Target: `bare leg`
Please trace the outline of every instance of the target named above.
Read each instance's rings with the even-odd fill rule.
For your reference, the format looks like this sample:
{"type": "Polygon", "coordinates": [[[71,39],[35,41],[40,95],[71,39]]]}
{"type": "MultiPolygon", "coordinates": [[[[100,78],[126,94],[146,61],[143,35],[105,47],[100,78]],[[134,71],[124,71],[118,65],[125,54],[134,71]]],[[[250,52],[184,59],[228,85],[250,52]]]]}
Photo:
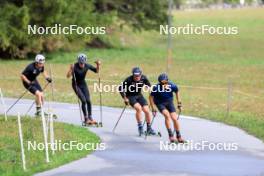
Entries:
{"type": "Polygon", "coordinates": [[[176,135],[178,142],[183,143],[184,143],[184,140],[181,138],[180,129],[179,121],[177,120],[177,116],[176,112],[173,112],[170,114],[173,121],[174,127],[174,128],[176,131],[176,135]]]}
{"type": "Polygon", "coordinates": [[[170,126],[170,117],[171,119],[169,111],[166,109],[165,108],[162,112],[163,116],[164,114],[165,120],[165,125],[167,129],[168,129],[172,128],[170,126]]]}
{"type": "Polygon", "coordinates": [[[171,112],[173,113],[170,113],[172,121],[173,121],[174,127],[175,130],[180,131],[180,127],[179,123],[177,119],[177,115],[176,112],[171,112]]]}
{"type": "Polygon", "coordinates": [[[43,106],[43,93],[39,91],[36,91],[35,96],[36,103],[37,107],[40,107],[42,103],[43,106]]]}
{"type": "Polygon", "coordinates": [[[150,124],[151,122],[151,114],[148,106],[146,104],[145,107],[144,105],[142,109],[145,115],[146,121],[146,122],[150,124]]]}
{"type": "Polygon", "coordinates": [[[142,109],[141,105],[138,103],[137,102],[134,106],[134,108],[136,111],[136,119],[138,123],[141,123],[142,121],[142,114],[141,116],[142,109]]]}

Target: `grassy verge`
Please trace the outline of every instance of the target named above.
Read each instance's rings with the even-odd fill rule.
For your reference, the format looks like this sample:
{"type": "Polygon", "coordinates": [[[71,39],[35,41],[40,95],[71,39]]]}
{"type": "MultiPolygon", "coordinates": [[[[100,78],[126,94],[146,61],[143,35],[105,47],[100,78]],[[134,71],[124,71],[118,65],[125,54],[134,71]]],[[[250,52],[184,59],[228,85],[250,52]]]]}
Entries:
{"type": "MultiPolygon", "coordinates": [[[[18,137],[18,127],[16,118],[9,118],[8,121],[4,121],[4,119],[1,115],[0,120],[0,162],[0,175],[13,175],[11,176],[20,175],[32,175],[37,172],[39,172],[60,166],[71,161],[81,158],[92,152],[92,150],[82,150],[56,151],[54,156],[50,151],[50,163],[45,163],[45,152],[40,150],[27,150],[27,141],[42,143],[43,141],[42,125],[40,119],[22,118],[22,123],[24,142],[25,152],[27,164],[27,171],[23,171],[21,158],[19,138],[18,137]]],[[[99,143],[99,139],[97,136],[86,129],[72,125],[61,123],[56,122],[54,125],[55,135],[56,140],[61,140],[61,143],[68,143],[71,141],[77,141],[81,143],[99,143]]]]}
{"type": "MultiPolygon", "coordinates": [[[[206,24],[213,26],[238,26],[239,30],[239,34],[234,36],[214,35],[173,35],[173,60],[171,64],[171,69],[169,73],[170,79],[175,82],[180,86],[184,108],[184,114],[202,117],[224,122],[244,129],[248,132],[264,140],[264,130],[263,126],[264,116],[264,110],[263,106],[264,102],[264,58],[264,40],[262,31],[264,27],[264,12],[262,8],[246,9],[211,10],[193,11],[177,11],[174,15],[174,26],[179,26],[189,24],[199,25],[206,24]],[[232,84],[231,113],[229,117],[226,116],[228,93],[228,85],[230,81],[232,84]]],[[[97,58],[101,58],[102,62],[102,80],[103,84],[119,84],[129,74],[133,66],[140,66],[153,84],[157,82],[157,77],[160,73],[165,71],[166,65],[166,36],[161,35],[157,32],[152,32],[133,33],[127,29],[122,32],[118,31],[116,35],[117,39],[121,35],[124,44],[123,48],[103,49],[94,49],[79,51],[88,54],[90,63],[93,63],[97,58]]],[[[52,64],[53,75],[55,75],[55,100],[60,101],[76,103],[76,98],[72,90],[70,80],[64,78],[70,63],[74,63],[77,53],[71,52],[59,52],[47,54],[48,62],[52,64]]],[[[24,89],[19,79],[19,74],[29,61],[1,61],[0,68],[1,79],[0,84],[6,96],[18,97],[24,89]]],[[[107,106],[112,106],[119,107],[123,105],[118,92],[113,93],[103,93],[103,104],[107,106]]],[[[99,94],[93,91],[93,83],[97,82],[97,75],[88,72],[88,82],[92,97],[92,104],[99,104],[99,94]]],[[[46,97],[50,97],[50,90],[46,90],[46,97]]],[[[33,98],[30,94],[26,98],[33,98]]]]}

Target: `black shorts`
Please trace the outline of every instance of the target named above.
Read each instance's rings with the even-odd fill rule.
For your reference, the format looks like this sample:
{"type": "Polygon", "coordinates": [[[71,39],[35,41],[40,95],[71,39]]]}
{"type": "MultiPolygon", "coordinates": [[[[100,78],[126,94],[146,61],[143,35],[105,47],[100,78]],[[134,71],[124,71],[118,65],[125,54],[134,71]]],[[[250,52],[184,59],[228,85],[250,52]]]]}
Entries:
{"type": "Polygon", "coordinates": [[[35,82],[29,85],[25,82],[23,82],[24,87],[31,93],[34,95],[35,95],[36,91],[38,91],[42,92],[43,91],[40,85],[37,80],[35,81],[33,81],[35,82]]]}
{"type": "Polygon", "coordinates": [[[133,108],[135,104],[138,103],[143,107],[144,106],[148,105],[147,101],[146,100],[143,95],[139,95],[135,96],[131,96],[127,97],[129,99],[129,103],[133,108]]]}
{"type": "Polygon", "coordinates": [[[167,101],[167,102],[156,104],[157,107],[160,112],[162,113],[163,110],[166,109],[171,113],[174,112],[176,112],[176,109],[174,105],[173,101],[167,101]]]}

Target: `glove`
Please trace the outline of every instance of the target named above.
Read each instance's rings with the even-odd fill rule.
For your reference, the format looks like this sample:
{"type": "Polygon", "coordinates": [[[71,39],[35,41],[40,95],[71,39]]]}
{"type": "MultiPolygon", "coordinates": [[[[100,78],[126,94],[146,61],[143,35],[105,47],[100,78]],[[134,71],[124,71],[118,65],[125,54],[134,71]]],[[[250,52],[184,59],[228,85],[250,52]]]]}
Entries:
{"type": "Polygon", "coordinates": [[[46,77],[46,81],[50,83],[52,82],[52,79],[48,77],[47,79],[46,77]]]}
{"type": "Polygon", "coordinates": [[[155,117],[157,113],[157,111],[158,110],[154,109],[152,111],[153,116],[155,117]]]}
{"type": "Polygon", "coordinates": [[[182,103],[180,102],[178,102],[178,106],[177,106],[180,111],[182,110],[182,103]]]}
{"type": "Polygon", "coordinates": [[[126,98],[124,98],[124,101],[125,105],[129,105],[129,100],[126,98]]]}

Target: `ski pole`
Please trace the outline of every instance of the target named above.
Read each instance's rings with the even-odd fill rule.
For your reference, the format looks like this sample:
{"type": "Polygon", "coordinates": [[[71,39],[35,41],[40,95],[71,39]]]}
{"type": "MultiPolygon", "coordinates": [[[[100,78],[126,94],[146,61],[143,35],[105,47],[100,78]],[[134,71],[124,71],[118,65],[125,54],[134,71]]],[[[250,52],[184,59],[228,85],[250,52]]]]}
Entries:
{"type": "Polygon", "coordinates": [[[20,99],[24,97],[28,90],[29,89],[33,86],[29,86],[29,87],[26,91],[25,89],[25,93],[24,91],[23,94],[10,106],[6,112],[6,114],[15,106],[20,99]]]}
{"type": "Polygon", "coordinates": [[[54,82],[52,73],[51,68],[51,64],[49,64],[49,72],[50,76],[53,81],[51,83],[51,89],[52,101],[54,101],[54,84],[53,80],[54,82]]]}
{"type": "MultiPolygon", "coordinates": [[[[156,112],[154,115],[153,113],[153,118],[152,118],[150,126],[152,127],[154,120],[156,116],[156,112]]],[[[145,136],[145,140],[146,140],[149,133],[148,134],[148,130],[146,130],[145,136]]]]}
{"type": "Polygon", "coordinates": [[[178,115],[177,120],[179,120],[181,114],[181,110],[179,110],[179,114],[178,115]]]}
{"type": "Polygon", "coordinates": [[[100,108],[100,123],[102,127],[103,125],[103,119],[102,104],[102,99],[101,84],[101,79],[100,70],[99,68],[98,75],[98,80],[100,89],[99,94],[100,108]]]}
{"type": "MultiPolygon", "coordinates": [[[[181,110],[180,109],[178,115],[177,120],[179,120],[181,114],[181,110]]],[[[174,133],[176,133],[176,129],[174,129],[174,133]]]]}
{"type": "Polygon", "coordinates": [[[76,92],[77,99],[80,113],[80,117],[82,124],[84,121],[82,115],[80,101],[79,102],[78,92],[78,88],[75,74],[74,70],[74,66],[73,65],[72,72],[72,73],[74,81],[76,92]]]}
{"type": "Polygon", "coordinates": [[[114,133],[117,126],[125,110],[127,106],[128,105],[125,105],[120,115],[118,120],[115,125],[112,131],[114,133]]]}
{"type": "MultiPolygon", "coordinates": [[[[31,110],[33,106],[36,102],[34,100],[33,102],[27,111],[25,115],[26,117],[28,114],[31,110]]],[[[43,89],[43,91],[46,89],[49,83],[50,82],[46,83],[43,89]]]]}

